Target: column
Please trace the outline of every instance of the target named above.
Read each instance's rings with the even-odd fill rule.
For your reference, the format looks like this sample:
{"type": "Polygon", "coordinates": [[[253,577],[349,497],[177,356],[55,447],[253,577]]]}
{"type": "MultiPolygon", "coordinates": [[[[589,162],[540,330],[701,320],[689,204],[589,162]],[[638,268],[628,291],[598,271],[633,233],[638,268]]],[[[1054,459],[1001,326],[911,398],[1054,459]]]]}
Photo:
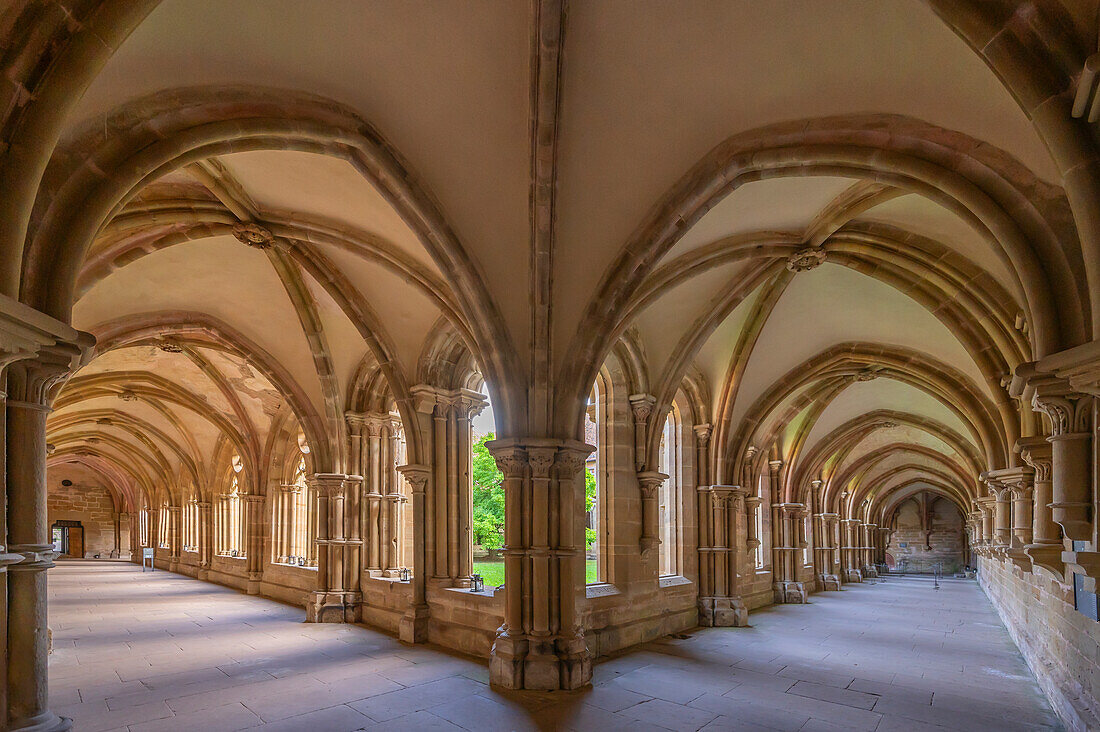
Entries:
{"type": "Polygon", "coordinates": [[[169,570],[173,572],[178,572],[180,560],[181,538],[181,508],[178,506],[170,506],[168,519],[169,541],[170,549],[169,570]]]}
{"type": "Polygon", "coordinates": [[[628,399],[634,419],[635,471],[643,471],[647,465],[647,438],[648,422],[657,398],[648,394],[635,394],[629,396],[628,399]]]}
{"type": "Polygon", "coordinates": [[[1007,485],[988,478],[987,484],[991,493],[994,497],[993,516],[993,543],[994,547],[1002,548],[1011,545],[1011,490],[1007,485]]]}
{"type": "Polygon", "coordinates": [[[344,568],[348,545],[356,543],[348,538],[345,512],[348,493],[355,490],[362,477],[343,474],[328,473],[311,475],[308,480],[317,497],[316,541],[318,556],[317,586],[306,603],[306,622],[356,622],[359,618],[361,595],[356,591],[346,587],[344,568]]]}
{"type": "Polygon", "coordinates": [[[858,555],[858,527],[860,522],[856,519],[845,519],[841,522],[843,526],[844,547],[845,581],[853,583],[862,583],[863,573],[862,568],[858,555]]]}
{"type": "Polygon", "coordinates": [[[59,346],[43,350],[35,360],[18,362],[8,367],[6,424],[8,525],[9,545],[6,553],[19,555],[20,562],[9,566],[7,588],[7,653],[6,693],[8,712],[8,729],[65,730],[71,728],[71,721],[59,717],[48,709],[47,671],[48,635],[46,570],[52,567],[55,556],[47,522],[46,451],[46,420],[53,390],[68,374],[80,357],[80,349],[75,346],[59,346]]]}
{"type": "Polygon", "coordinates": [[[1061,526],[1066,537],[1076,541],[1092,541],[1092,524],[1089,513],[1092,505],[1091,482],[1092,417],[1093,397],[1075,393],[1059,380],[1045,380],[1035,386],[1032,401],[1033,408],[1045,414],[1051,425],[1051,434],[1048,439],[1052,447],[1052,513],[1054,521],[1061,526]]]}
{"type": "Polygon", "coordinates": [[[136,512],[131,512],[129,516],[130,535],[129,540],[131,557],[130,561],[133,563],[141,563],[140,553],[140,515],[136,512]]]}
{"type": "Polygon", "coordinates": [[[249,493],[240,496],[243,503],[243,522],[245,528],[243,546],[246,555],[247,587],[247,594],[258,595],[263,575],[263,535],[264,531],[263,512],[265,498],[264,494],[249,493]]]}
{"type": "Polygon", "coordinates": [[[381,453],[382,439],[382,420],[380,415],[368,415],[364,426],[366,446],[364,457],[365,502],[364,509],[365,516],[366,568],[371,575],[379,574],[383,571],[385,543],[381,530],[382,496],[383,498],[382,477],[383,462],[381,453]]]}
{"type": "Polygon", "coordinates": [[[399,636],[402,641],[408,643],[419,643],[427,641],[427,626],[429,615],[429,608],[426,601],[426,576],[425,565],[428,555],[426,543],[427,528],[425,518],[427,507],[426,493],[427,485],[431,477],[431,470],[426,466],[409,464],[396,468],[408,483],[412,499],[413,521],[412,593],[409,608],[401,620],[399,627],[399,636]]]}
{"type": "MultiPolygon", "coordinates": [[[[694,426],[696,437],[696,481],[698,562],[699,592],[701,598],[707,596],[711,581],[710,554],[708,550],[712,539],[709,527],[709,522],[705,520],[710,497],[706,491],[709,486],[709,439],[712,425],[704,424],[694,426]]],[[[700,612],[701,622],[707,613],[700,598],[700,612]]]]}
{"type": "Polygon", "coordinates": [[[111,558],[121,558],[121,516],[122,514],[116,511],[112,513],[114,537],[113,549],[111,553],[111,558]]]}
{"type": "Polygon", "coordinates": [[[1032,541],[1023,550],[1031,558],[1033,565],[1041,567],[1059,577],[1064,578],[1065,566],[1061,556],[1063,545],[1060,526],[1054,521],[1050,504],[1053,500],[1051,479],[1052,465],[1052,454],[1051,445],[1044,437],[1023,439],[1019,441],[1021,456],[1024,462],[1033,469],[1032,532],[1032,541]]]}
{"type": "Polygon", "coordinates": [[[640,541],[640,552],[645,559],[656,559],[657,555],[654,550],[658,548],[661,542],[659,535],[659,491],[664,481],[670,479],[668,475],[655,471],[644,471],[637,474],[641,499],[641,507],[642,521],[640,541]]]}
{"type": "Polygon", "coordinates": [[[508,689],[565,690],[581,688],[591,682],[592,660],[577,618],[576,603],[584,588],[583,545],[584,492],[582,474],[585,459],[594,448],[578,441],[540,438],[494,440],[487,445],[504,476],[506,511],[506,550],[505,621],[493,645],[490,661],[490,683],[508,689]]]}
{"type": "Polygon", "coordinates": [[[213,552],[212,504],[207,501],[200,501],[197,505],[199,514],[198,519],[200,559],[198,577],[204,580],[208,578],[213,552]]]}

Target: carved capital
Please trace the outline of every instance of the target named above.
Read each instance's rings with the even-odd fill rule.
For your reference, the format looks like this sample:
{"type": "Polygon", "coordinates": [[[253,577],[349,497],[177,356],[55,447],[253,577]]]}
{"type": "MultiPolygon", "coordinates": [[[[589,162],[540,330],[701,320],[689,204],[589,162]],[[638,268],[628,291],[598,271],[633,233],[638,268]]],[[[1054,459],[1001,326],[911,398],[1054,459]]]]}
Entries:
{"type": "Polygon", "coordinates": [[[699,424],[694,426],[693,429],[695,431],[699,445],[705,447],[709,442],[712,431],[712,425],[708,423],[704,424],[699,424]]]}
{"type": "Polygon", "coordinates": [[[532,472],[532,478],[541,479],[549,478],[551,469],[553,467],[557,450],[552,447],[532,447],[527,450],[528,459],[532,472]]]}
{"type": "Polygon", "coordinates": [[[405,479],[409,484],[413,494],[423,494],[427,483],[430,477],[430,470],[427,466],[412,464],[397,466],[396,469],[405,479]]]}
{"type": "Polygon", "coordinates": [[[330,473],[317,473],[306,477],[308,485],[320,495],[334,495],[342,492],[343,486],[345,481],[348,476],[344,474],[330,473]]]}
{"type": "Polygon", "coordinates": [[[584,451],[567,448],[563,448],[556,454],[556,469],[559,480],[570,480],[577,476],[584,467],[589,453],[584,451]]]}
{"type": "Polygon", "coordinates": [[[643,424],[647,423],[648,419],[651,414],[656,402],[656,397],[648,394],[635,394],[628,397],[634,418],[636,423],[643,424]]]}
{"type": "Polygon", "coordinates": [[[1034,481],[1043,482],[1050,481],[1052,476],[1052,446],[1044,436],[1036,436],[1018,439],[1015,449],[1020,454],[1022,461],[1032,469],[1034,481]]]}
{"type": "Polygon", "coordinates": [[[642,497],[648,499],[657,497],[659,489],[664,482],[669,479],[669,475],[654,471],[645,471],[637,474],[637,476],[642,497]]]}
{"type": "Polygon", "coordinates": [[[18,361],[8,367],[7,404],[11,407],[47,410],[58,387],[77,368],[85,361],[94,341],[90,335],[76,343],[61,343],[51,346],[42,347],[35,358],[18,361]]]}
{"type": "Polygon", "coordinates": [[[493,457],[499,470],[503,473],[505,479],[523,479],[528,462],[527,452],[516,444],[493,444],[501,441],[491,441],[485,445],[493,457]]]}
{"type": "Polygon", "coordinates": [[[1069,434],[1088,433],[1091,414],[1092,396],[1071,392],[1064,388],[1041,385],[1036,388],[1032,397],[1032,407],[1045,415],[1050,420],[1052,436],[1056,437],[1069,434]]]}

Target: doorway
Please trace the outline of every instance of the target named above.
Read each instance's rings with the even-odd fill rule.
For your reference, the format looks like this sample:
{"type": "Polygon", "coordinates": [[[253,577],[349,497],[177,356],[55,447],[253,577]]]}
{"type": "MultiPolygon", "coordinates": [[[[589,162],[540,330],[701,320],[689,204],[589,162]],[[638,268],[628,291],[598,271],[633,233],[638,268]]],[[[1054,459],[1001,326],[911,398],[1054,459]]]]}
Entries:
{"type": "Polygon", "coordinates": [[[52,526],[52,538],[55,551],[62,555],[72,558],[83,558],[85,553],[84,544],[84,530],[80,521],[64,521],[58,520],[52,526]]]}

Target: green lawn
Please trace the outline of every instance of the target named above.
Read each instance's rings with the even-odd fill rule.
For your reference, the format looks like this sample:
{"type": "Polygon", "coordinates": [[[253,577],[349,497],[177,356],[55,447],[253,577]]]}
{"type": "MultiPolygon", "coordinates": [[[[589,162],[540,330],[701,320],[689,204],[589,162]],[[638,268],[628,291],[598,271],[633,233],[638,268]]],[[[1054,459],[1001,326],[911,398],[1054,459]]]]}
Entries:
{"type": "MultiPolygon", "coordinates": [[[[480,574],[483,578],[486,586],[495,587],[502,585],[505,581],[505,576],[504,564],[501,560],[497,562],[474,562],[473,567],[474,573],[480,574]]],[[[596,560],[588,560],[586,563],[586,583],[590,584],[597,582],[597,573],[596,560]]]]}

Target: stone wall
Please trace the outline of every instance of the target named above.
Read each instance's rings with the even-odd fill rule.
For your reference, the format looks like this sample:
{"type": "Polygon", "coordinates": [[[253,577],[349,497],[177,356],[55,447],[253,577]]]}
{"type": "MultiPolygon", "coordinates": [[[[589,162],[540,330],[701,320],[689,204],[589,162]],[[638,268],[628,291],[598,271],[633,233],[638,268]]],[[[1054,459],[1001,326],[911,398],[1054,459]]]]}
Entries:
{"type": "Polygon", "coordinates": [[[927,533],[922,527],[919,502],[915,499],[906,500],[898,510],[896,526],[887,549],[887,554],[893,557],[898,567],[904,559],[908,571],[919,572],[931,572],[934,564],[942,563],[943,573],[952,573],[962,568],[966,563],[966,549],[963,519],[954,505],[941,498],[932,502],[930,529],[927,533]]]}
{"type": "Polygon", "coordinates": [[[1023,572],[1011,563],[984,557],[979,557],[979,581],[1038,680],[1039,684],[1068,730],[1100,730],[1100,624],[1079,613],[1074,606],[1073,590],[1045,574],[1023,572]]]}
{"type": "Polygon", "coordinates": [[[91,557],[98,553],[104,558],[109,558],[115,547],[113,514],[115,510],[113,499],[108,490],[102,486],[75,481],[71,486],[65,486],[58,482],[50,486],[47,501],[47,522],[50,527],[58,520],[79,521],[84,528],[85,557],[91,557]]]}

